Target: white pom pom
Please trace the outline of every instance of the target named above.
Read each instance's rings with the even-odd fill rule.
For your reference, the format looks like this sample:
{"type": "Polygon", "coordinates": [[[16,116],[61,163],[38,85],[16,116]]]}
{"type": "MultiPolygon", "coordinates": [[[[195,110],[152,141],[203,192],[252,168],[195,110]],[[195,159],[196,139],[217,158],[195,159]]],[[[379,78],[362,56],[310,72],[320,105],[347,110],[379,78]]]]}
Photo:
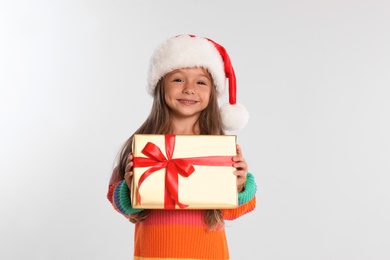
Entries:
{"type": "Polygon", "coordinates": [[[224,130],[231,131],[236,131],[241,129],[245,127],[249,119],[249,114],[246,108],[242,105],[238,103],[233,105],[226,103],[221,106],[220,109],[223,125],[224,130]]]}

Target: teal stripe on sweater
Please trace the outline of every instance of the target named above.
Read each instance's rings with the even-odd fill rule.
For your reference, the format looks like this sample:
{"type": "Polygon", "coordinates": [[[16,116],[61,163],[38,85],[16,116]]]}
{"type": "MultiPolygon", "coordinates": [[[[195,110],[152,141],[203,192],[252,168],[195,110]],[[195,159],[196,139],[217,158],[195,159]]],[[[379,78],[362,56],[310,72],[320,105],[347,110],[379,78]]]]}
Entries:
{"type": "Polygon", "coordinates": [[[128,217],[134,214],[136,214],[142,211],[142,209],[136,209],[132,208],[131,202],[129,194],[129,189],[126,182],[123,180],[118,184],[119,188],[119,192],[117,193],[118,199],[119,205],[122,211],[126,217],[128,217]]]}
{"type": "Polygon", "coordinates": [[[250,201],[255,195],[257,190],[257,186],[255,182],[254,175],[248,172],[244,190],[242,192],[238,193],[238,204],[241,205],[242,205],[250,201]]]}

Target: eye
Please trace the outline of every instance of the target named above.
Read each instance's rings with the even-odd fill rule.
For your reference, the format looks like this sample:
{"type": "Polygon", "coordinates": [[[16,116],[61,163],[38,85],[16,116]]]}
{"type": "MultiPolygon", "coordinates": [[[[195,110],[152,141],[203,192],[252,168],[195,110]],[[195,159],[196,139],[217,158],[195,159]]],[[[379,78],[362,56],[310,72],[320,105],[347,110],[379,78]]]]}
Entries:
{"type": "Polygon", "coordinates": [[[207,85],[207,83],[203,81],[198,81],[197,84],[203,85],[207,85]]]}
{"type": "Polygon", "coordinates": [[[182,82],[183,80],[179,78],[176,78],[171,81],[173,82],[182,82]]]}

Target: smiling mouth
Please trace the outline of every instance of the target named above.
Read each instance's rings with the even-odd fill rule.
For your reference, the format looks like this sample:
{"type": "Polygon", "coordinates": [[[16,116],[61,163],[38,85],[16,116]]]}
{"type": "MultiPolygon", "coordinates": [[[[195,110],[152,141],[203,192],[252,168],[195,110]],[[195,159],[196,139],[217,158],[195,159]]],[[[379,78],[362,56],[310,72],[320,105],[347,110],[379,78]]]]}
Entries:
{"type": "Polygon", "coordinates": [[[179,102],[185,104],[194,104],[198,102],[199,101],[192,100],[182,99],[178,99],[179,102]]]}

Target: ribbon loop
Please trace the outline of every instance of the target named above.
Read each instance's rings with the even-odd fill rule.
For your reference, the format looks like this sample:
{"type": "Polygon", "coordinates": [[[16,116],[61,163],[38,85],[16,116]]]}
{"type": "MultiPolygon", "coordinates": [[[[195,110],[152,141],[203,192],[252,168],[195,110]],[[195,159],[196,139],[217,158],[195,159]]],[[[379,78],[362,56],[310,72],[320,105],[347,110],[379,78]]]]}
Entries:
{"type": "Polygon", "coordinates": [[[142,151],[143,155],[144,154],[148,157],[157,161],[161,161],[159,162],[165,161],[167,160],[163,153],[161,151],[159,147],[153,143],[152,142],[148,142],[142,151]]]}

